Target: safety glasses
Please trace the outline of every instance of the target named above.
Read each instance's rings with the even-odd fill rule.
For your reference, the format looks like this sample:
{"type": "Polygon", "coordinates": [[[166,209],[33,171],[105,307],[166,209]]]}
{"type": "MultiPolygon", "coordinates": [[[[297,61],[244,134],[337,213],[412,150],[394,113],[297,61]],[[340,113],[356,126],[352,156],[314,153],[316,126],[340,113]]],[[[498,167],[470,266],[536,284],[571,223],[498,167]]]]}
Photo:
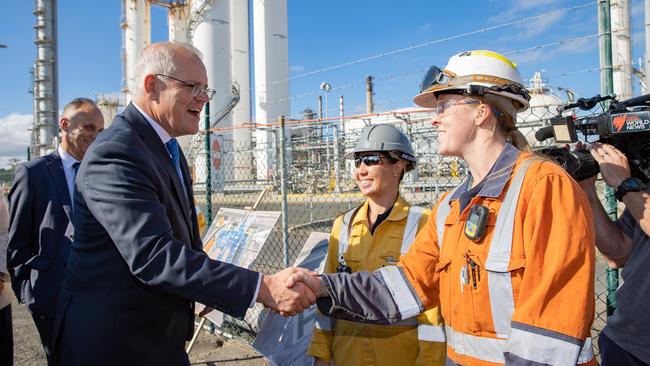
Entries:
{"type": "Polygon", "coordinates": [[[371,155],[355,156],[354,160],[356,169],[360,167],[362,163],[369,167],[371,166],[380,165],[383,163],[383,160],[386,160],[391,163],[394,163],[398,160],[378,154],[371,155]]]}
{"type": "Polygon", "coordinates": [[[439,116],[444,114],[450,108],[457,105],[463,105],[480,104],[480,101],[471,99],[465,100],[452,100],[440,102],[436,103],[433,109],[434,113],[439,116]]]}

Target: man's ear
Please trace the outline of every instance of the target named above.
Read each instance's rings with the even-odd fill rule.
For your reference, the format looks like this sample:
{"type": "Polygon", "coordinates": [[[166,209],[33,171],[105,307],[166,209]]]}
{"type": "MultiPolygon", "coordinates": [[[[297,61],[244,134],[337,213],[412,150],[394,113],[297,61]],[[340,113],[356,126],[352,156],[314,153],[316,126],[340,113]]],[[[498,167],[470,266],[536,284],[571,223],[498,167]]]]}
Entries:
{"type": "Polygon", "coordinates": [[[68,130],[70,121],[69,120],[67,117],[62,117],[59,122],[59,126],[60,130],[66,132],[67,134],[68,130]]]}
{"type": "Polygon", "coordinates": [[[147,74],[149,75],[146,75],[143,81],[145,94],[149,95],[153,95],[156,96],[157,92],[158,92],[156,83],[155,82],[156,76],[152,74],[147,74]]]}

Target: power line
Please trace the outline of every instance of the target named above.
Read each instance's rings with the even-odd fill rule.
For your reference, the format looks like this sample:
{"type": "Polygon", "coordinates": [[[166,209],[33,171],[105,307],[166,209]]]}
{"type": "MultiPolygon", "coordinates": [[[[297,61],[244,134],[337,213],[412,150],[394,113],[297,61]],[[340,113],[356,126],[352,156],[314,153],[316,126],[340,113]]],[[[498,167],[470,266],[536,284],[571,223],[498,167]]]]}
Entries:
{"type": "Polygon", "coordinates": [[[551,11],[541,14],[512,21],[489,27],[480,28],[480,29],[459,34],[407,47],[374,55],[365,57],[355,60],[335,65],[325,67],[315,70],[272,82],[271,85],[289,81],[324,72],[333,70],[352,65],[377,59],[382,57],[389,56],[410,51],[444,42],[461,38],[485,32],[494,30],[513,25],[527,22],[558,13],[572,11],[590,6],[596,5],[596,2],[590,2],[579,5],[551,11]]]}
{"type": "MultiPolygon", "coordinates": [[[[298,79],[324,72],[334,70],[353,65],[381,58],[387,56],[408,52],[417,49],[445,42],[470,36],[477,34],[495,30],[513,25],[525,23],[531,21],[559,13],[565,12],[569,12],[596,5],[596,2],[590,2],[578,5],[550,11],[530,17],[521,18],[516,20],[488,27],[484,27],[473,31],[466,32],[435,40],[410,46],[395,50],[381,53],[342,63],[325,67],[308,72],[277,80],[267,85],[273,85],[298,79]]],[[[312,95],[316,95],[313,93],[304,96],[312,95]]],[[[252,91],[252,87],[248,91],[252,91]]],[[[281,100],[285,101],[286,99],[281,100]]]]}

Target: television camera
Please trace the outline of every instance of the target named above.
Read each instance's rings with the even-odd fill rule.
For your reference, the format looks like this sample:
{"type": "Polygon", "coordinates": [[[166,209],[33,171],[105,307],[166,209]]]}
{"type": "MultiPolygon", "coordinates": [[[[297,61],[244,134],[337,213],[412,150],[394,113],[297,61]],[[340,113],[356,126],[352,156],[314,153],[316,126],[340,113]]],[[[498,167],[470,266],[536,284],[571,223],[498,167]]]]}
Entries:
{"type": "MultiPolygon", "coordinates": [[[[595,96],[589,99],[581,98],[571,103],[558,107],[558,115],[550,119],[551,125],[538,130],[535,134],[536,140],[541,141],[554,137],[559,145],[578,141],[591,142],[597,141],[612,145],[624,153],[628,160],[632,176],[636,177],[645,182],[650,180],[650,93],[622,101],[618,101],[615,95],[595,96]],[[603,113],[581,117],[577,117],[573,114],[566,117],[562,112],[573,109],[590,110],[608,100],[610,105],[603,108],[603,113]]],[[[547,147],[536,151],[548,156],[559,163],[575,179],[579,181],[597,175],[600,171],[598,165],[588,150],[572,150],[562,147],[547,147]]]]}

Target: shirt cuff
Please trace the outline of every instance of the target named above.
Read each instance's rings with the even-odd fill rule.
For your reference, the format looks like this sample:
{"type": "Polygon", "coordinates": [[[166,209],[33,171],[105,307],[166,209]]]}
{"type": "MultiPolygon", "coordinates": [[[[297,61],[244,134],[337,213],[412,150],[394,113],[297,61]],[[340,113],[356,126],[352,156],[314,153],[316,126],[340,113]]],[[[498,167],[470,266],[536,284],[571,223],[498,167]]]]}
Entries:
{"type": "Polygon", "coordinates": [[[259,291],[263,274],[262,273],[258,273],[258,279],[255,292],[250,305],[249,304],[249,308],[253,308],[256,303],[256,300],[258,296],[259,291]]]}

